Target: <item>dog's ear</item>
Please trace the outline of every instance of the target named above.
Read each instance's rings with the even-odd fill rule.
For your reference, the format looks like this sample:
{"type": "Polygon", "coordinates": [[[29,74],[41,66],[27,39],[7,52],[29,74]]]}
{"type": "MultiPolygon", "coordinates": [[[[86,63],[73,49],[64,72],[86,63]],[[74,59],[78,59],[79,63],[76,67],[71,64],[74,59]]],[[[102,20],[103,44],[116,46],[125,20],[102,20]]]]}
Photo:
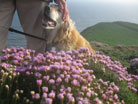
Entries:
{"type": "Polygon", "coordinates": [[[69,34],[70,30],[70,25],[69,21],[65,21],[63,26],[63,30],[62,30],[64,33],[69,34]]]}
{"type": "Polygon", "coordinates": [[[63,30],[62,31],[67,35],[68,34],[73,30],[74,26],[74,22],[69,18],[66,22],[65,20],[63,27],[62,26],[63,30]]]}
{"type": "Polygon", "coordinates": [[[74,28],[74,22],[70,19],[67,20],[67,21],[63,23],[60,29],[59,29],[57,33],[59,34],[57,35],[54,41],[57,42],[55,41],[60,41],[68,37],[69,37],[70,34],[74,28]]]}

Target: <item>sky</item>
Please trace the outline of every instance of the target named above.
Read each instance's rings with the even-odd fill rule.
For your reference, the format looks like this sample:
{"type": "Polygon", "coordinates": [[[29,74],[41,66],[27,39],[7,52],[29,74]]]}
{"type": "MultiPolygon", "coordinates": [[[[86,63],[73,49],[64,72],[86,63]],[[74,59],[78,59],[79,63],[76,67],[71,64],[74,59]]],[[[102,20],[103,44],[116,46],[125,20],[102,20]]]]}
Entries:
{"type": "Polygon", "coordinates": [[[87,2],[87,1],[94,2],[106,2],[119,3],[138,3],[138,0],[66,0],[69,1],[74,1],[87,2]]]}
{"type": "MultiPolygon", "coordinates": [[[[97,1],[98,1],[111,2],[119,2],[122,3],[120,2],[125,3],[134,3],[138,2],[138,0],[96,0],[97,1]]],[[[87,0],[89,1],[91,0],[87,0]]],[[[94,1],[95,1],[95,0],[94,0],[94,1]]]]}

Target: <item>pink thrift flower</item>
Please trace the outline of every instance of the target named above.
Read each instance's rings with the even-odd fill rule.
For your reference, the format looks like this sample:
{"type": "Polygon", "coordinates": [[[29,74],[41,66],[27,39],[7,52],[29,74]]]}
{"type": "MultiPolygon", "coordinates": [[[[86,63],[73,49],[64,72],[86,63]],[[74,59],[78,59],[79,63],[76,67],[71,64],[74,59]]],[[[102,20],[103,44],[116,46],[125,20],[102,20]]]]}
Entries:
{"type": "Polygon", "coordinates": [[[38,86],[41,86],[42,84],[42,80],[38,80],[36,81],[38,86]]]}
{"type": "Polygon", "coordinates": [[[116,93],[113,98],[116,100],[118,99],[118,95],[116,93]]]}
{"type": "Polygon", "coordinates": [[[58,98],[62,100],[64,99],[64,96],[61,92],[59,95],[58,93],[58,98]]]}
{"type": "Polygon", "coordinates": [[[49,96],[49,97],[53,99],[55,98],[55,92],[53,91],[47,95],[49,96]]]}
{"type": "Polygon", "coordinates": [[[75,101],[74,97],[69,97],[69,102],[74,103],[75,101]]]}
{"type": "Polygon", "coordinates": [[[44,76],[43,79],[47,82],[48,81],[50,77],[48,76],[44,76]]]}
{"type": "Polygon", "coordinates": [[[48,87],[42,87],[42,91],[44,92],[48,92],[48,87]]]}
{"type": "Polygon", "coordinates": [[[34,99],[38,99],[36,100],[40,99],[40,96],[37,92],[34,96],[34,99]]]}
{"type": "Polygon", "coordinates": [[[72,82],[73,87],[74,86],[78,86],[78,81],[74,79],[72,82]]]}
{"type": "Polygon", "coordinates": [[[53,100],[50,98],[46,98],[45,103],[48,104],[52,104],[53,100]]]}
{"type": "Polygon", "coordinates": [[[47,97],[47,93],[43,93],[43,96],[42,96],[45,100],[47,97]]]}
{"type": "Polygon", "coordinates": [[[48,83],[53,85],[54,83],[55,85],[55,80],[51,79],[48,81],[48,83]]]}
{"type": "Polygon", "coordinates": [[[119,91],[119,87],[115,86],[114,87],[114,91],[118,92],[119,91]]]}
{"type": "Polygon", "coordinates": [[[62,81],[62,80],[59,76],[56,81],[56,83],[60,84],[62,81]]]}

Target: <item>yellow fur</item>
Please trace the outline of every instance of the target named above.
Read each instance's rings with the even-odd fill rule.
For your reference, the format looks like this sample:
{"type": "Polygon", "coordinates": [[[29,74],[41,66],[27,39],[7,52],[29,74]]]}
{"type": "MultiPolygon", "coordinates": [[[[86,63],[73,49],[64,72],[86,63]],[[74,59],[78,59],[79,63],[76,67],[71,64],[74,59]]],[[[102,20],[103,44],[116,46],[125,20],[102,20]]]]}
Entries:
{"type": "MultiPolygon", "coordinates": [[[[81,35],[80,34],[76,29],[74,25],[71,25],[67,27],[63,24],[63,26],[60,26],[62,27],[58,30],[57,31],[54,38],[53,37],[52,46],[53,46],[55,47],[57,51],[63,50],[66,51],[70,51],[74,49],[80,49],[81,47],[85,47],[89,49],[91,52],[92,50],[93,55],[95,54],[95,50],[93,49],[92,48],[88,41],[81,35]]],[[[66,21],[68,22],[73,22],[71,21],[66,21]]],[[[72,23],[68,23],[70,24],[72,23]]],[[[54,31],[53,29],[52,31],[54,31]]]]}
{"type": "MultiPolygon", "coordinates": [[[[92,50],[93,55],[95,54],[95,50],[93,49],[92,48],[88,41],[81,35],[80,34],[77,30],[74,25],[74,23],[70,18],[69,16],[66,22],[63,22],[62,17],[61,11],[60,13],[54,6],[50,6],[51,9],[50,10],[56,14],[54,15],[58,16],[57,20],[53,19],[55,20],[57,24],[55,28],[51,29],[47,29],[46,31],[47,39],[47,46],[48,48],[46,49],[51,50],[53,47],[57,50],[55,51],[59,51],[63,50],[66,51],[70,51],[74,49],[80,49],[81,47],[85,47],[89,49],[91,52],[92,50]]],[[[53,17],[49,17],[51,18],[55,17],[55,16],[51,16],[53,17]]]]}

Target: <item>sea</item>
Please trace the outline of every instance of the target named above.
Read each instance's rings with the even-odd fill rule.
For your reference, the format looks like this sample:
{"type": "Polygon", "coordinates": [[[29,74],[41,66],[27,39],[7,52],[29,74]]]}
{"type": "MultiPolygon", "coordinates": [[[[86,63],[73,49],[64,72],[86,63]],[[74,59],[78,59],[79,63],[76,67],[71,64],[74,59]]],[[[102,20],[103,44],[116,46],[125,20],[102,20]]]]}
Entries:
{"type": "MultiPolygon", "coordinates": [[[[68,0],[67,3],[69,11],[69,14],[71,18],[75,23],[76,27],[78,30],[80,32],[87,28],[87,27],[92,26],[98,23],[103,22],[107,22],[122,21],[136,23],[138,23],[138,3],[131,3],[107,2],[100,2],[100,0],[96,1],[96,0],[87,1],[83,0],[72,0],[70,1],[68,0]]],[[[26,40],[24,36],[19,34],[9,32],[8,40],[7,45],[8,43],[8,47],[22,47],[26,48],[26,40]]],[[[22,27],[21,27],[17,12],[15,12],[15,13],[11,27],[15,28],[21,31],[23,31],[22,27]]]]}

